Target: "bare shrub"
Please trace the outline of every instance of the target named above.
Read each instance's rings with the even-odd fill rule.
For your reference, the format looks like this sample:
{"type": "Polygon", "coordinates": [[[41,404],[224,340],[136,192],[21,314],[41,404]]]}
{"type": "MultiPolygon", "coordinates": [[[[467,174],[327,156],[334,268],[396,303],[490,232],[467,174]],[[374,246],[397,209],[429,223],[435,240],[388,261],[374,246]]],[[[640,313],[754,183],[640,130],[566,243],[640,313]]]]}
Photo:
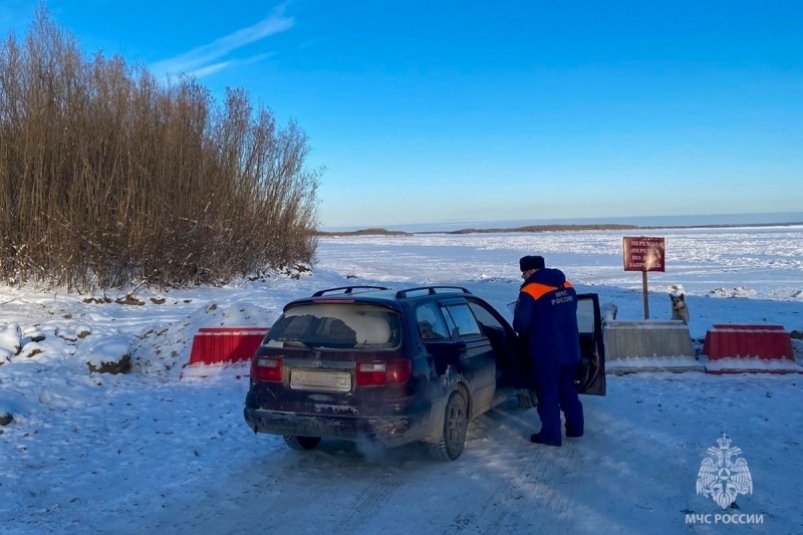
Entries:
{"type": "Polygon", "coordinates": [[[165,88],[146,69],[129,67],[121,57],[82,56],[73,38],[54,25],[42,7],[22,43],[11,34],[0,46],[0,277],[8,283],[32,281],[78,288],[119,286],[136,280],[163,286],[222,282],[260,269],[312,261],[315,249],[317,173],[305,168],[308,146],[306,136],[295,123],[277,127],[273,114],[263,106],[254,111],[244,90],[230,90],[222,104],[216,103],[205,88],[189,77],[165,88]]]}

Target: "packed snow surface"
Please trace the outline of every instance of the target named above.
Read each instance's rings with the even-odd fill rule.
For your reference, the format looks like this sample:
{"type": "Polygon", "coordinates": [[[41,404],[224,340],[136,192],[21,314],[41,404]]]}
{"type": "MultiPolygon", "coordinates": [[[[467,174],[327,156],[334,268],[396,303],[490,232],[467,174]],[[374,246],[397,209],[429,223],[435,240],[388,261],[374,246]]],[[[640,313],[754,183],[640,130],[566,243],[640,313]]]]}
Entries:
{"type": "MultiPolygon", "coordinates": [[[[471,423],[465,453],[455,462],[442,464],[429,460],[420,444],[386,451],[372,444],[325,440],[312,452],[289,451],[280,437],[252,433],[242,419],[247,367],[203,379],[185,373],[193,335],[201,327],[271,325],[287,301],[323,288],[353,284],[381,284],[397,288],[430,284],[458,284],[485,298],[508,317],[519,286],[518,257],[541,253],[549,266],[562,269],[580,292],[598,292],[601,303],[617,305],[619,320],[643,320],[642,274],[622,270],[622,231],[501,234],[334,237],[321,239],[313,273],[238,281],[223,287],[136,291],[142,305],[127,305],[57,289],[0,287],[0,424],[0,529],[0,533],[344,533],[609,533],[636,534],[749,532],[803,534],[799,489],[803,471],[800,434],[803,429],[803,374],[707,374],[699,372],[609,375],[607,397],[585,396],[586,437],[566,440],[561,448],[531,445],[527,437],[539,427],[537,413],[507,402],[471,423]],[[725,510],[695,489],[701,465],[724,432],[750,468],[752,487],[725,510]],[[132,372],[118,375],[91,373],[89,367],[130,355],[132,372]]],[[[670,293],[685,293],[690,312],[690,334],[697,344],[714,323],[778,324],[788,331],[803,331],[803,226],[715,229],[650,229],[649,235],[666,237],[666,272],[648,274],[650,319],[670,319],[670,293]]]]}

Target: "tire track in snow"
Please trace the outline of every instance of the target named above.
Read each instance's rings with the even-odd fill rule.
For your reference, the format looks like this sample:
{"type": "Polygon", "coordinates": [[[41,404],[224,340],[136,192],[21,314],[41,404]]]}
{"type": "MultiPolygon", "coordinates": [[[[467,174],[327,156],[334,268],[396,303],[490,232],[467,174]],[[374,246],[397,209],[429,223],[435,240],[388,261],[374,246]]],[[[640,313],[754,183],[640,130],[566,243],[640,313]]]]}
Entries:
{"type": "Polygon", "coordinates": [[[341,442],[325,441],[317,450],[305,452],[278,451],[274,453],[282,460],[274,464],[250,468],[236,478],[237,484],[228,493],[239,496],[239,509],[247,512],[241,520],[243,525],[258,527],[263,516],[270,516],[273,525],[280,526],[279,532],[344,534],[358,532],[376,516],[385,512],[388,502],[397,488],[415,478],[415,468],[419,463],[406,457],[419,454],[410,449],[381,453],[378,459],[373,458],[375,451],[364,455],[353,445],[341,442]],[[261,491],[248,485],[263,478],[274,480],[274,485],[258,485],[261,491]],[[296,489],[305,488],[304,492],[293,491],[285,493],[282,489],[296,489]]]}
{"type": "Polygon", "coordinates": [[[356,498],[356,503],[342,522],[335,526],[332,532],[333,535],[342,535],[354,533],[363,526],[383,508],[393,493],[401,484],[398,477],[391,473],[385,473],[368,482],[367,486],[356,498]]]}
{"type": "MultiPolygon", "coordinates": [[[[494,409],[473,423],[473,435],[479,436],[477,441],[487,442],[480,450],[492,449],[495,453],[509,450],[510,454],[488,466],[500,474],[490,492],[480,504],[471,504],[454,518],[445,534],[492,534],[529,532],[539,526],[525,524],[529,517],[535,517],[539,508],[544,506],[532,502],[531,497],[539,495],[539,482],[545,480],[553,462],[548,452],[539,447],[533,446],[532,455],[521,455],[519,449],[511,446],[510,441],[527,441],[537,422],[534,413],[508,407],[494,409]]],[[[545,504],[551,515],[561,516],[569,510],[568,500],[551,499],[545,504]]],[[[563,453],[567,458],[572,455],[563,453]]],[[[570,449],[563,448],[564,453],[570,449]]]]}

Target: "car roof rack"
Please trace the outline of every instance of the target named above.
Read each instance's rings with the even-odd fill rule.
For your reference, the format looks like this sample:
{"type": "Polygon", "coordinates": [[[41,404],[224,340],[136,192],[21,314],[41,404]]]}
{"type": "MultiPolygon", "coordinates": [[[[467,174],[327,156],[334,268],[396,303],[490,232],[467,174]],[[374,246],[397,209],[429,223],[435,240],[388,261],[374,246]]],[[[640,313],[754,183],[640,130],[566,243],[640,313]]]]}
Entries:
{"type": "Polygon", "coordinates": [[[398,291],[396,294],[396,299],[407,298],[409,293],[413,292],[426,290],[428,295],[439,293],[438,290],[458,290],[463,293],[468,294],[472,294],[469,290],[463,287],[455,286],[443,286],[434,285],[430,286],[425,286],[406,289],[398,291]]]}
{"type": "Polygon", "coordinates": [[[322,296],[327,293],[333,292],[340,291],[345,294],[352,294],[354,289],[373,290],[388,290],[388,287],[379,286],[357,285],[352,286],[346,286],[326,289],[315,292],[312,297],[318,297],[322,296]]]}

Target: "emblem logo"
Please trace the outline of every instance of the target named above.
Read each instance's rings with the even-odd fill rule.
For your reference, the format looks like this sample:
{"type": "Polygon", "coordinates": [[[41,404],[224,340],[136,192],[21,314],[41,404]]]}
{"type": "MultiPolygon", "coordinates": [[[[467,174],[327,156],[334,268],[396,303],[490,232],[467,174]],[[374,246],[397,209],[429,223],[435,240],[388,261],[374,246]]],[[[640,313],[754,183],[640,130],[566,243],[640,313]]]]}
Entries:
{"type": "Polygon", "coordinates": [[[321,360],[321,356],[322,356],[320,351],[314,351],[313,355],[313,359],[310,363],[311,366],[315,368],[321,368],[323,367],[323,363],[321,360]]]}
{"type": "Polygon", "coordinates": [[[737,456],[743,452],[739,447],[731,447],[732,440],[724,433],[717,440],[718,447],[711,447],[707,449],[708,457],[704,458],[699,469],[696,485],[696,492],[712,499],[724,509],[730,506],[739,494],[752,494],[753,488],[752,479],[746,459],[737,456]]]}

